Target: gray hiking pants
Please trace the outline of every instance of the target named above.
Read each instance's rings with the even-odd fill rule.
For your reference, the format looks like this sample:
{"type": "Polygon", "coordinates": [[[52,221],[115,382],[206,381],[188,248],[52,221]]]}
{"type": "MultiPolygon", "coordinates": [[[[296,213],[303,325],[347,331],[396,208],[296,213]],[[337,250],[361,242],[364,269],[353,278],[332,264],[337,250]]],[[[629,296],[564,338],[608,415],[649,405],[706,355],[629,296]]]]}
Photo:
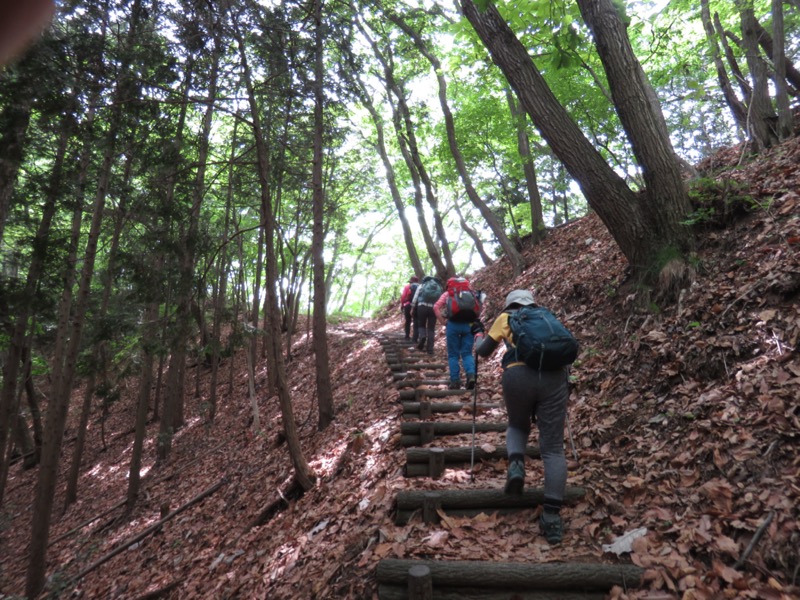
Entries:
{"type": "Polygon", "coordinates": [[[507,367],[503,374],[502,381],[503,394],[508,416],[508,426],[506,434],[507,455],[524,454],[531,429],[532,417],[536,418],[539,435],[539,443],[544,470],[544,494],[546,498],[562,501],[566,484],[567,468],[564,450],[564,427],[568,394],[567,372],[562,369],[554,371],[538,371],[523,365],[507,367]]]}

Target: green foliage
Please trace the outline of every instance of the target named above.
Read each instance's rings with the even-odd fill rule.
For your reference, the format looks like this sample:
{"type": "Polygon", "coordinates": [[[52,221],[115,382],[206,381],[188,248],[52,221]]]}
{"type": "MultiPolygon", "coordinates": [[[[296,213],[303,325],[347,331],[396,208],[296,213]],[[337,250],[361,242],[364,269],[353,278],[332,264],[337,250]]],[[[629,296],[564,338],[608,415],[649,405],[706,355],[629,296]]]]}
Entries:
{"type": "Polygon", "coordinates": [[[631,19],[627,12],[627,5],[625,0],[612,0],[612,3],[617,11],[619,18],[626,28],[631,24],[631,19]]]}
{"type": "Polygon", "coordinates": [[[730,178],[713,179],[709,178],[701,178],[692,182],[691,187],[688,193],[693,210],[683,224],[708,228],[715,228],[726,227],[739,218],[759,208],[757,201],[747,193],[747,185],[730,178]]]}

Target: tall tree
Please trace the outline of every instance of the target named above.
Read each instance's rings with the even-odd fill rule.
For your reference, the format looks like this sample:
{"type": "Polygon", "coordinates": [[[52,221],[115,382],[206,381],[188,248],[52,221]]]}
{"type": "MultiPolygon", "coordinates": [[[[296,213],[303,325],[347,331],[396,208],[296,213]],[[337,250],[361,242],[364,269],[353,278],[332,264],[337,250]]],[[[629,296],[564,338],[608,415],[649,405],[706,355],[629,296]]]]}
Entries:
{"type": "Polygon", "coordinates": [[[325,280],[325,269],[323,253],[324,242],[325,192],[323,185],[323,142],[325,126],[323,115],[324,97],[324,85],[323,76],[324,70],[323,41],[322,0],[314,0],[314,125],[312,179],[313,201],[313,241],[312,245],[314,309],[313,316],[313,338],[315,361],[318,410],[318,429],[322,431],[328,427],[334,417],[328,349],[327,322],[327,302],[325,280]]]}
{"type": "Polygon", "coordinates": [[[251,126],[255,142],[261,205],[265,219],[263,224],[265,232],[267,280],[266,293],[269,304],[268,315],[269,329],[267,333],[270,344],[268,355],[268,369],[273,375],[277,391],[284,429],[290,454],[295,471],[295,477],[302,490],[309,490],[314,486],[316,477],[308,464],[302,451],[292,408],[291,395],[288,386],[282,350],[279,311],[275,287],[277,280],[277,268],[275,250],[275,224],[271,201],[269,175],[271,171],[265,138],[265,132],[261,125],[260,110],[256,96],[252,70],[247,57],[247,48],[238,20],[242,16],[231,13],[231,26],[238,47],[242,79],[246,90],[251,116],[251,126]]]}
{"type": "Polygon", "coordinates": [[[504,74],[534,124],[581,188],[589,203],[606,225],[636,274],[654,282],[667,259],[678,257],[692,248],[691,233],[683,223],[689,211],[689,202],[683,187],[677,160],[668,139],[665,125],[654,95],[633,53],[622,22],[611,0],[580,1],[579,6],[593,33],[615,100],[615,105],[643,170],[647,188],[638,194],[628,188],[623,179],[613,171],[584,135],[551,91],[523,46],[495,7],[490,4],[482,11],[470,0],[462,0],[461,5],[464,13],[504,74]]]}
{"type": "Polygon", "coordinates": [[[389,13],[388,18],[410,37],[419,51],[430,63],[438,83],[438,95],[444,118],[448,144],[460,178],[469,199],[479,211],[499,242],[512,266],[514,277],[518,276],[524,268],[524,260],[507,235],[495,215],[477,193],[473,184],[458,143],[453,115],[450,109],[447,94],[447,84],[441,64],[438,58],[430,49],[426,42],[419,33],[396,14],[389,13]]]}
{"type": "Polygon", "coordinates": [[[134,0],[130,15],[129,28],[123,42],[121,65],[112,103],[110,119],[103,146],[103,157],[99,172],[90,225],[83,254],[83,265],[71,320],[65,319],[60,325],[65,331],[69,341],[63,354],[55,356],[56,364],[53,372],[54,388],[46,416],[42,454],[33,507],[34,514],[25,593],[30,597],[36,597],[45,585],[46,557],[61,447],[88,304],[104,209],[119,130],[122,124],[122,109],[137,95],[139,90],[132,80],[130,71],[134,44],[145,16],[141,0],[134,0]]]}
{"type": "Polygon", "coordinates": [[[526,114],[522,108],[517,102],[511,90],[506,88],[506,97],[516,130],[518,152],[523,165],[523,170],[530,208],[531,219],[532,241],[537,242],[544,238],[546,232],[543,216],[541,197],[538,186],[536,171],[531,150],[531,145],[528,133],[526,114]]]}
{"type": "Polygon", "coordinates": [[[772,0],[773,37],[774,43],[774,49],[772,53],[775,75],[773,79],[776,91],[775,95],[778,116],[777,131],[778,138],[781,142],[791,136],[793,128],[792,123],[792,116],[789,102],[788,89],[786,78],[787,72],[787,62],[784,50],[784,28],[783,5],[782,0],[772,0]]]}
{"type": "Polygon", "coordinates": [[[736,123],[743,131],[747,131],[747,110],[744,104],[736,97],[721,56],[719,48],[719,42],[717,37],[717,33],[712,22],[711,17],[708,0],[701,0],[701,18],[706,34],[710,51],[716,70],[719,83],[725,100],[731,112],[736,123]]]}
{"type": "Polygon", "coordinates": [[[752,0],[735,0],[735,4],[740,12],[743,48],[746,54],[747,63],[751,78],[752,92],[748,109],[748,128],[752,142],[758,150],[771,147],[779,140],[774,124],[778,120],[772,107],[768,86],[769,81],[767,66],[759,53],[758,32],[759,27],[755,14],[752,0]]]}

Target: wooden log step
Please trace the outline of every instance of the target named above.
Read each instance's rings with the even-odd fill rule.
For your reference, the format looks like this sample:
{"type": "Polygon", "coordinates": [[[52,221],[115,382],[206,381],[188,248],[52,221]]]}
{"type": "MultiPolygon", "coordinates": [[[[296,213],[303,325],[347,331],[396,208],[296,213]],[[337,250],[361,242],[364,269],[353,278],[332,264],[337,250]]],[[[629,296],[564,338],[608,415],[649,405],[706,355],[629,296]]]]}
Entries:
{"type": "MultiPolygon", "coordinates": [[[[433,433],[438,436],[445,435],[455,435],[465,433],[471,433],[473,429],[473,423],[470,421],[433,422],[433,433]]],[[[493,422],[479,422],[474,424],[474,430],[477,432],[502,432],[506,431],[507,425],[505,422],[501,423],[493,422]]],[[[423,426],[422,422],[401,422],[401,434],[419,435],[420,431],[423,426]]]]}
{"type": "Polygon", "coordinates": [[[421,362],[417,363],[389,363],[390,370],[394,372],[401,372],[409,370],[430,369],[444,369],[447,365],[443,363],[430,363],[432,362],[425,363],[421,362]]]}
{"type": "MultiPolygon", "coordinates": [[[[439,509],[450,517],[470,518],[474,518],[482,514],[487,515],[505,515],[514,514],[527,509],[521,507],[517,508],[484,508],[480,509],[476,508],[470,509],[439,509]]],[[[421,509],[416,509],[412,510],[396,510],[394,517],[394,525],[403,526],[409,523],[415,515],[420,514],[421,509]]]]}
{"type": "MultiPolygon", "coordinates": [[[[434,491],[438,498],[442,509],[501,508],[531,508],[542,504],[544,500],[544,488],[526,488],[521,495],[506,494],[502,489],[443,489],[434,491]]],[[[401,490],[396,494],[395,503],[398,510],[414,510],[422,507],[426,495],[432,494],[432,490],[401,490]]],[[[585,497],[585,488],[569,486],[565,488],[563,500],[564,504],[572,504],[585,497]]]]}
{"type": "MultiPolygon", "coordinates": [[[[522,495],[509,495],[498,489],[468,490],[439,490],[434,492],[415,490],[399,492],[396,498],[396,507],[394,517],[394,523],[401,526],[407,524],[415,514],[419,514],[423,511],[426,497],[435,496],[433,500],[441,512],[453,517],[474,517],[480,514],[511,514],[541,505],[544,501],[544,488],[525,489],[522,495]]],[[[565,490],[564,503],[571,504],[584,497],[586,491],[582,488],[569,487],[565,490]]]]}
{"type": "MultiPolygon", "coordinates": [[[[458,412],[465,408],[470,408],[473,406],[468,403],[448,403],[432,402],[428,404],[432,413],[453,413],[458,412]]],[[[418,402],[402,401],[403,411],[403,415],[408,416],[419,415],[420,411],[420,406],[422,403],[418,402]]],[[[500,403],[477,403],[478,410],[486,410],[503,407],[500,403]]]]}
{"type": "MultiPolygon", "coordinates": [[[[454,588],[433,588],[432,595],[428,597],[432,600],[507,600],[511,599],[516,600],[604,600],[607,592],[573,592],[566,590],[558,590],[554,591],[540,590],[531,592],[504,590],[486,590],[469,589],[453,587],[454,588]]],[[[378,584],[378,600],[418,600],[409,594],[407,585],[378,584]]]]}
{"type": "Polygon", "coordinates": [[[415,388],[424,385],[442,385],[446,386],[450,381],[447,379],[408,379],[399,382],[395,385],[399,388],[415,388]]]}
{"type": "MultiPolygon", "coordinates": [[[[471,459],[472,448],[468,446],[467,447],[449,448],[444,448],[444,458],[446,464],[458,464],[469,463],[471,459]]],[[[406,462],[409,464],[428,464],[430,459],[431,448],[408,448],[406,451],[406,462]]],[[[507,452],[505,446],[498,448],[490,453],[476,445],[475,450],[475,461],[484,460],[498,460],[503,458],[507,458],[507,452]]],[[[526,448],[526,456],[534,458],[540,458],[540,453],[539,448],[535,446],[530,446],[526,448]]]]}
{"type": "MultiPolygon", "coordinates": [[[[474,561],[443,561],[400,559],[383,559],[377,564],[376,575],[378,583],[407,589],[409,569],[422,564],[430,569],[435,597],[436,590],[442,591],[455,589],[463,592],[492,590],[509,592],[524,591],[529,593],[540,590],[551,593],[559,591],[586,592],[607,592],[615,585],[625,588],[640,587],[644,569],[628,564],[581,563],[525,563],[474,561]]],[[[474,597],[462,594],[461,599],[474,597]]],[[[379,599],[385,600],[384,596],[379,593],[379,599]]]]}
{"type": "Polygon", "coordinates": [[[438,398],[459,396],[464,398],[468,395],[472,396],[472,390],[462,389],[458,390],[440,389],[415,389],[407,390],[399,390],[399,396],[401,400],[417,400],[421,397],[438,398]]]}
{"type": "MultiPolygon", "coordinates": [[[[408,379],[409,377],[413,377],[419,375],[415,373],[413,374],[407,372],[393,372],[392,375],[394,381],[400,381],[408,379]]],[[[444,369],[442,369],[438,372],[429,372],[423,373],[423,377],[434,378],[441,374],[444,369]]]]}

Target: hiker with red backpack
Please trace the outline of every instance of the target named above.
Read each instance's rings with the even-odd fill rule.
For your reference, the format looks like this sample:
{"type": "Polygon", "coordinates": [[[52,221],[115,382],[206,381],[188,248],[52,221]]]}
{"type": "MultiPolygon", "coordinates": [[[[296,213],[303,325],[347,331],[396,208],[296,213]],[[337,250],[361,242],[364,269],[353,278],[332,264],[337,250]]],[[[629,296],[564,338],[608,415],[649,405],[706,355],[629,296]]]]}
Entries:
{"type": "Polygon", "coordinates": [[[476,367],[475,360],[472,354],[474,338],[472,327],[473,323],[478,321],[481,308],[480,294],[475,292],[468,281],[462,277],[451,277],[447,282],[446,289],[434,305],[434,311],[439,319],[445,323],[446,340],[450,381],[448,385],[449,389],[457,390],[461,388],[460,369],[462,365],[465,372],[467,389],[473,389],[476,384],[476,367]]]}
{"type": "Polygon", "coordinates": [[[476,323],[476,356],[489,357],[501,342],[505,342],[505,353],[502,359],[502,390],[508,418],[506,437],[508,467],[505,494],[522,494],[525,476],[524,462],[527,443],[533,421],[538,427],[540,452],[544,469],[544,492],[543,511],[539,519],[541,531],[550,545],[560,543],[563,535],[563,525],[560,514],[567,477],[567,465],[564,450],[564,433],[568,396],[568,365],[575,360],[578,350],[577,342],[552,313],[536,304],[532,293],[527,290],[513,290],[506,298],[503,310],[485,335],[481,323],[476,323]]]}
{"type": "Polygon", "coordinates": [[[439,279],[433,276],[425,276],[419,285],[411,302],[412,312],[416,312],[416,319],[419,336],[419,341],[416,347],[421,351],[425,351],[432,356],[434,352],[434,341],[436,318],[434,311],[434,304],[439,298],[443,289],[439,279]]]}
{"type": "Polygon", "coordinates": [[[408,283],[404,287],[401,293],[400,303],[404,318],[404,328],[405,340],[410,340],[417,341],[418,335],[417,322],[412,313],[412,301],[418,286],[419,278],[415,275],[410,278],[408,283]],[[412,327],[413,322],[413,338],[411,337],[412,327]]]}

